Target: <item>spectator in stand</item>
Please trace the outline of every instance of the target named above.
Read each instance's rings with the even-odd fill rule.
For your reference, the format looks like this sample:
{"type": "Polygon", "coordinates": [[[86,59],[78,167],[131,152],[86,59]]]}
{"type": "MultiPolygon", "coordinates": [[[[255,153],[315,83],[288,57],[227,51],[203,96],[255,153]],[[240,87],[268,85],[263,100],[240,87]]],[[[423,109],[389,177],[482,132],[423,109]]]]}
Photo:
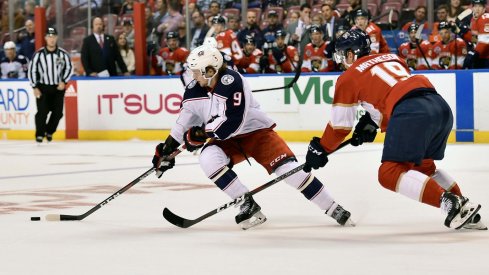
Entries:
{"type": "Polygon", "coordinates": [[[179,47],[178,32],[168,32],[166,37],[167,41],[166,40],[167,47],[161,49],[159,55],[162,58],[159,61],[163,75],[178,75],[182,74],[183,70],[183,65],[185,64],[189,51],[183,47],[179,47]]]}
{"type": "Polygon", "coordinates": [[[35,52],[35,32],[34,34],[35,29],[33,20],[28,19],[25,23],[25,30],[19,33],[17,42],[20,48],[18,53],[21,55],[25,56],[26,58],[31,59],[35,52]]]}
{"type": "Polygon", "coordinates": [[[289,44],[293,46],[298,46],[299,42],[303,46],[310,42],[308,33],[308,29],[311,25],[310,21],[311,7],[308,3],[301,5],[300,10],[300,16],[297,22],[290,22],[286,30],[290,37],[289,44]]]}
{"type": "MultiPolygon", "coordinates": [[[[166,34],[171,31],[177,31],[178,29],[179,24],[183,21],[184,21],[184,17],[182,15],[179,11],[180,10],[179,3],[176,1],[171,1],[169,4],[168,14],[169,15],[164,17],[162,22],[157,28],[157,32],[161,34],[163,36],[161,37],[166,37],[166,34]]],[[[161,42],[162,47],[166,46],[165,42],[166,40],[165,39],[161,40],[161,42]]]]}
{"type": "Polygon", "coordinates": [[[332,11],[332,15],[337,18],[340,18],[341,16],[341,14],[339,10],[335,8],[336,4],[336,1],[334,0],[324,0],[323,3],[323,5],[326,4],[331,6],[332,11]]]}
{"type": "Polygon", "coordinates": [[[323,26],[323,30],[325,34],[325,39],[331,41],[335,39],[337,30],[339,26],[344,24],[342,19],[334,15],[334,9],[332,5],[327,3],[326,3],[321,6],[321,14],[323,15],[325,24],[323,26]]]}
{"type": "Polygon", "coordinates": [[[34,10],[36,6],[36,2],[33,0],[28,0],[27,2],[26,0],[24,7],[24,11],[25,19],[28,20],[34,20],[34,10]]]}
{"type": "Polygon", "coordinates": [[[195,10],[192,14],[191,17],[194,27],[193,27],[190,32],[191,36],[190,51],[197,47],[203,44],[206,35],[209,30],[208,26],[205,22],[204,14],[199,10],[195,10]]]}
{"type": "Polygon", "coordinates": [[[400,57],[404,59],[408,66],[410,70],[425,70],[431,68],[431,60],[432,52],[431,43],[425,40],[417,41],[416,37],[416,33],[419,27],[416,23],[412,23],[408,30],[409,39],[410,40],[400,45],[398,52],[400,57]]]}
{"type": "Polygon", "coordinates": [[[122,5],[119,15],[129,14],[133,14],[134,10],[134,0],[125,0],[123,4],[122,5]]]}
{"type": "MultiPolygon", "coordinates": [[[[135,57],[134,52],[129,46],[128,42],[126,38],[126,34],[122,31],[117,39],[117,43],[120,51],[121,56],[126,66],[127,70],[130,74],[134,74],[135,70],[135,57]]],[[[118,74],[123,74],[121,69],[118,66],[117,69],[118,74]]]]}
{"type": "Polygon", "coordinates": [[[240,32],[240,21],[239,17],[232,15],[231,14],[228,18],[228,29],[232,30],[236,35],[240,32]]]}
{"type": "Polygon", "coordinates": [[[247,36],[253,36],[257,47],[261,50],[263,43],[263,39],[261,31],[257,23],[257,15],[255,11],[248,11],[247,14],[247,18],[246,27],[243,28],[237,35],[238,40],[241,46],[244,47],[244,44],[247,43],[247,36]]]}
{"type": "MultiPolygon", "coordinates": [[[[1,22],[1,28],[0,28],[2,33],[8,33],[9,31],[9,26],[8,5],[8,1],[4,1],[3,6],[4,7],[1,12],[0,18],[1,22]]],[[[16,9],[14,12],[14,29],[16,29],[20,28],[24,25],[25,19],[22,9],[16,9]]]]}
{"type": "MultiPolygon", "coordinates": [[[[202,7],[200,8],[204,11],[208,11],[209,12],[211,17],[213,17],[221,14],[221,6],[219,2],[214,0],[210,2],[208,6],[202,5],[198,5],[200,4],[198,3],[203,1],[198,1],[197,6],[202,7]]],[[[208,1],[203,0],[206,2],[208,1]]]]}
{"type": "Polygon", "coordinates": [[[276,45],[272,50],[268,52],[268,67],[265,71],[269,73],[289,73],[293,72],[296,68],[298,64],[299,58],[298,52],[296,47],[286,45],[285,41],[287,34],[284,30],[279,30],[275,33],[276,37],[275,41],[276,45]]]}
{"type": "Polygon", "coordinates": [[[278,30],[282,30],[283,28],[282,24],[279,22],[278,18],[278,14],[275,10],[271,10],[268,14],[268,26],[264,29],[262,31],[262,36],[264,40],[263,49],[264,53],[265,52],[269,49],[271,49],[274,45],[275,39],[275,35],[278,30]]]}
{"type": "Polygon", "coordinates": [[[146,5],[145,10],[145,22],[147,41],[151,41],[151,35],[153,32],[153,30],[156,31],[156,26],[157,26],[154,20],[153,13],[150,7],[146,5]]]}
{"type": "Polygon", "coordinates": [[[239,72],[243,74],[255,74],[261,72],[260,64],[260,60],[263,55],[263,52],[257,48],[255,37],[252,35],[248,35],[244,44],[243,51],[243,57],[239,61],[239,62],[235,64],[239,72]]]}
{"type": "MultiPolygon", "coordinates": [[[[311,18],[311,25],[317,25],[321,27],[323,27],[324,23],[324,19],[321,13],[318,13],[314,14],[311,18]]],[[[324,33],[324,30],[323,31],[324,33]]]]}
{"type": "Polygon", "coordinates": [[[155,10],[153,14],[153,19],[155,23],[159,25],[160,24],[162,23],[165,16],[167,16],[168,9],[167,4],[165,0],[156,0],[155,5],[155,10]]]}
{"type": "Polygon", "coordinates": [[[371,49],[370,54],[385,53],[390,53],[390,50],[384,37],[383,37],[381,29],[374,23],[370,21],[369,12],[361,9],[356,11],[354,19],[355,25],[353,28],[358,28],[365,32],[370,38],[371,43],[370,46],[371,49]]]}
{"type": "Polygon", "coordinates": [[[127,19],[122,22],[123,29],[123,33],[125,33],[125,37],[128,43],[128,46],[133,49],[134,45],[135,35],[132,20],[128,19],[127,19]]]}
{"type": "Polygon", "coordinates": [[[348,0],[348,4],[350,5],[345,11],[342,16],[342,17],[344,20],[343,22],[347,28],[348,29],[350,29],[353,25],[354,27],[354,18],[357,10],[361,9],[361,0],[348,0]]]}
{"type": "Polygon", "coordinates": [[[324,35],[322,29],[319,25],[312,25],[309,30],[310,35],[311,39],[311,43],[307,44],[304,51],[304,60],[302,66],[302,72],[325,72],[332,71],[334,67],[333,61],[327,58],[326,53],[326,49],[327,43],[323,39],[324,35]]]}
{"type": "Polygon", "coordinates": [[[441,39],[433,45],[433,49],[432,54],[433,55],[432,66],[433,69],[458,69],[462,68],[464,59],[467,53],[466,43],[460,38],[452,39],[451,22],[443,21],[439,23],[439,35],[441,39]]]}
{"type": "Polygon", "coordinates": [[[414,18],[411,22],[407,22],[402,28],[403,31],[408,31],[409,27],[414,23],[418,25],[419,26],[423,25],[423,32],[429,33],[428,24],[426,20],[426,13],[427,11],[426,6],[421,5],[417,7],[416,8],[414,14],[414,18]]]}
{"type": "Polygon", "coordinates": [[[84,38],[81,51],[81,58],[84,70],[87,76],[98,77],[102,77],[117,76],[116,62],[124,75],[130,75],[123,60],[116,42],[113,36],[103,33],[104,27],[103,20],[99,17],[94,17],[92,20],[92,34],[84,38]]]}
{"type": "Polygon", "coordinates": [[[177,34],[178,32],[178,37],[179,45],[185,46],[186,48],[186,25],[185,21],[183,21],[179,24],[177,34]]]}
{"type": "Polygon", "coordinates": [[[16,50],[16,44],[12,41],[7,41],[4,45],[5,56],[0,62],[1,79],[22,79],[27,77],[28,64],[28,60],[22,55],[17,55],[16,50]]]}
{"type": "MultiPolygon", "coordinates": [[[[469,44],[468,48],[468,52],[463,65],[463,69],[470,69],[489,68],[489,21],[489,15],[486,11],[486,7],[487,1],[485,0],[472,0],[473,7],[472,8],[473,14],[470,27],[472,35],[472,40],[473,44],[469,44]]],[[[466,32],[469,34],[471,32],[466,32]]],[[[465,35],[464,38],[465,41],[465,35]]]]}
{"type": "Polygon", "coordinates": [[[436,14],[436,20],[433,24],[433,28],[429,39],[431,43],[435,43],[436,42],[441,41],[441,36],[438,34],[440,21],[441,22],[449,21],[448,20],[448,6],[444,4],[443,4],[439,6],[438,6],[436,14]]]}
{"type": "Polygon", "coordinates": [[[302,14],[298,11],[292,11],[290,17],[289,16],[289,21],[288,25],[292,24],[293,23],[298,22],[301,15],[302,14]]]}
{"type": "Polygon", "coordinates": [[[464,9],[461,4],[461,1],[459,0],[450,0],[450,4],[449,5],[447,21],[450,21],[455,22],[457,17],[460,13],[464,11],[464,9]]]}

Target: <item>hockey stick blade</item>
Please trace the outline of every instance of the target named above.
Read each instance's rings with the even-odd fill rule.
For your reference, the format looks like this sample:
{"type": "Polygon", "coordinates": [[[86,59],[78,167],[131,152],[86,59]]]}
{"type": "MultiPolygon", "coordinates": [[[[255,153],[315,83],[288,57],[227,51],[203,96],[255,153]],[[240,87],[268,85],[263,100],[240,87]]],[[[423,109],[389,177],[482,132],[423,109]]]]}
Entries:
{"type": "MultiPolygon", "coordinates": [[[[121,194],[125,192],[151,174],[155,171],[154,166],[148,170],[119,190],[98,204],[93,207],[85,213],[78,215],[51,214],[46,215],[45,219],[48,221],[78,221],[82,220],[97,210],[104,206],[117,197],[121,194]]],[[[172,154],[168,156],[165,160],[169,160],[172,159],[182,152],[185,148],[185,144],[181,144],[172,154]]]]}
{"type": "MultiPolygon", "coordinates": [[[[163,216],[167,221],[176,226],[183,228],[187,228],[192,226],[232,206],[239,204],[244,199],[247,194],[246,193],[230,202],[223,205],[201,216],[196,219],[187,219],[177,215],[167,208],[165,207],[163,211],[163,216]]],[[[298,172],[304,168],[305,164],[303,164],[262,185],[256,188],[249,192],[250,195],[253,195],[264,190],[273,185],[298,172]]],[[[332,152],[329,154],[333,153],[351,143],[351,138],[342,143],[332,152]]]]}

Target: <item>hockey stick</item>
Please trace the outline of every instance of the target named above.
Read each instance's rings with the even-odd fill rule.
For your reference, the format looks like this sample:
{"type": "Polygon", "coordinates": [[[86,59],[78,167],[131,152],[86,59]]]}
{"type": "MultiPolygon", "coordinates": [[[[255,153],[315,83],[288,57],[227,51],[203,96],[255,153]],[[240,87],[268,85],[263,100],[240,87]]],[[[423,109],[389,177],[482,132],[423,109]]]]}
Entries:
{"type": "MultiPolygon", "coordinates": [[[[152,167],[141,175],[119,190],[98,204],[96,205],[86,212],[80,215],[49,214],[44,218],[48,221],[77,221],[85,219],[86,217],[90,215],[97,210],[104,206],[112,200],[132,187],[141,181],[156,170],[152,167]]],[[[164,160],[170,160],[174,158],[179,154],[185,149],[185,144],[182,144],[171,154],[164,160]]]]}
{"type": "MultiPolygon", "coordinates": [[[[187,228],[204,220],[234,205],[238,205],[242,201],[243,201],[246,195],[253,195],[262,191],[273,185],[294,174],[298,172],[304,168],[305,164],[299,166],[270,181],[237,198],[232,201],[221,206],[201,216],[194,220],[186,219],[175,214],[165,207],[163,211],[163,217],[169,222],[176,226],[183,228],[187,228]]],[[[333,153],[351,143],[351,138],[342,143],[332,152],[329,154],[333,153]]]]}
{"type": "MultiPolygon", "coordinates": [[[[300,48],[299,49],[299,60],[295,69],[295,73],[294,77],[291,82],[290,82],[286,85],[282,87],[270,88],[255,90],[251,91],[254,92],[260,92],[278,90],[290,88],[296,83],[301,74],[301,69],[303,61],[304,55],[303,50],[304,52],[305,45],[301,45],[299,41],[300,48]]],[[[294,64],[291,61],[292,65],[294,64]]],[[[287,51],[286,54],[287,56],[287,51]]]]}
{"type": "Polygon", "coordinates": [[[423,28],[424,28],[424,24],[421,24],[418,28],[418,29],[415,36],[416,40],[416,44],[418,48],[421,53],[424,60],[429,70],[433,70],[432,69],[426,57],[424,52],[421,47],[419,41],[421,40],[421,36],[423,28]]]}

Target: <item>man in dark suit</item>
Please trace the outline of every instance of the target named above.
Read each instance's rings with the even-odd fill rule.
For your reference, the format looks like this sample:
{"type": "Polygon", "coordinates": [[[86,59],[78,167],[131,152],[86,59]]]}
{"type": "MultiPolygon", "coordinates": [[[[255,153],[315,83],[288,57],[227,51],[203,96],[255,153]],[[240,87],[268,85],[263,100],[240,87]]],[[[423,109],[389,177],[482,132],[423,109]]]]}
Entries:
{"type": "MultiPolygon", "coordinates": [[[[298,48],[303,49],[307,44],[311,42],[309,35],[309,28],[311,24],[310,14],[312,9],[309,4],[306,3],[301,5],[300,10],[300,16],[299,20],[288,25],[286,31],[289,35],[289,39],[288,44],[295,47],[300,47],[298,48]]],[[[302,54],[304,53],[299,53],[302,54]]]]}
{"type": "Polygon", "coordinates": [[[209,29],[208,25],[206,24],[204,14],[198,9],[193,12],[191,16],[194,26],[191,30],[191,41],[190,50],[192,50],[197,47],[203,44],[206,35],[209,29]]]}
{"type": "Polygon", "coordinates": [[[95,17],[92,21],[92,34],[84,38],[81,53],[81,58],[83,66],[87,76],[102,77],[117,76],[116,62],[124,75],[130,75],[120,53],[119,48],[113,36],[103,33],[104,27],[102,19],[99,17],[95,17]]]}

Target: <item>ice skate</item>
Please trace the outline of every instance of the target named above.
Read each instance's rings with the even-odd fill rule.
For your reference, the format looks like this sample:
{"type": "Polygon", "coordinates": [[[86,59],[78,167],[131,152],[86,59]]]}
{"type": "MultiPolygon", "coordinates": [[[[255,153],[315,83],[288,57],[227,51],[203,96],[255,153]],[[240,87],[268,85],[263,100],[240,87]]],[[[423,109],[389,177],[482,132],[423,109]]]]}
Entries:
{"type": "Polygon", "coordinates": [[[253,199],[251,195],[246,194],[243,202],[240,207],[240,212],[235,218],[236,223],[240,225],[243,230],[246,230],[253,227],[263,223],[266,221],[266,217],[260,212],[261,208],[253,199]]]}
{"type": "Polygon", "coordinates": [[[337,221],[340,225],[345,226],[355,226],[355,223],[350,219],[351,213],[343,208],[343,207],[335,202],[326,213],[329,217],[330,216],[337,221]]]}
{"type": "Polygon", "coordinates": [[[462,227],[463,229],[476,230],[488,230],[487,226],[483,223],[482,222],[480,214],[477,213],[462,227]]]}
{"type": "Polygon", "coordinates": [[[36,136],[36,140],[37,144],[41,144],[43,141],[43,136],[36,136]]]}
{"type": "Polygon", "coordinates": [[[52,141],[53,135],[51,134],[46,134],[46,138],[48,142],[48,143],[52,141]]]}
{"type": "Polygon", "coordinates": [[[481,207],[479,204],[472,203],[466,198],[462,196],[458,196],[449,192],[444,192],[442,195],[440,208],[446,212],[447,216],[444,225],[450,228],[458,229],[462,228],[465,224],[469,223],[472,219],[477,213],[481,207]]]}

